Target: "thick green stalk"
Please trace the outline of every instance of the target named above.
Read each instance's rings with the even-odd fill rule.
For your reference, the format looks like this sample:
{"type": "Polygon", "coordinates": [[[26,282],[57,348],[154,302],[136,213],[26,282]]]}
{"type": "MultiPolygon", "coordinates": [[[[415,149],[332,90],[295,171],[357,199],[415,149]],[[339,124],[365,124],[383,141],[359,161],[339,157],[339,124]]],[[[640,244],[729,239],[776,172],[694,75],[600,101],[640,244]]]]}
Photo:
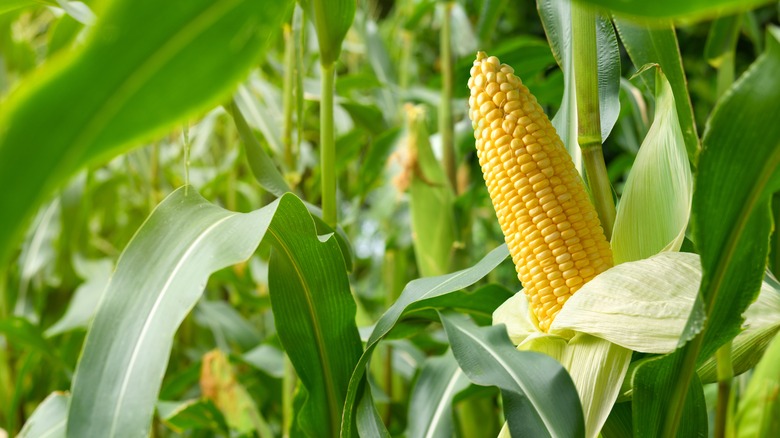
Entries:
{"type": "Polygon", "coordinates": [[[336,193],[335,154],[335,143],[333,109],[335,67],[333,63],[329,65],[321,65],[321,90],[320,113],[320,148],[322,200],[323,220],[334,229],[337,224],[336,193]]]}
{"type": "Polygon", "coordinates": [[[582,151],[585,170],[595,207],[607,239],[611,237],[616,211],[602,150],[598,86],[598,72],[596,38],[596,10],[591,6],[574,2],[572,6],[573,44],[575,78],[577,103],[578,142],[582,151]]]}
{"type": "Polygon", "coordinates": [[[452,103],[453,75],[452,56],[451,33],[451,19],[453,3],[449,2],[443,5],[444,11],[443,15],[442,28],[440,34],[440,54],[442,78],[442,86],[440,103],[439,108],[439,130],[441,138],[443,157],[443,163],[447,177],[453,190],[457,190],[456,168],[455,161],[455,151],[453,137],[452,103]]]}
{"type": "Polygon", "coordinates": [[[294,84],[296,71],[295,56],[295,41],[292,29],[287,23],[283,28],[285,44],[285,54],[284,58],[285,70],[283,85],[283,137],[284,157],[288,172],[294,171],[296,163],[294,145],[292,136],[293,128],[293,112],[295,103],[294,88],[294,84]]]}
{"type": "Polygon", "coordinates": [[[723,438],[726,436],[727,424],[727,420],[729,416],[730,396],[732,382],[734,375],[731,354],[732,341],[729,341],[716,352],[718,388],[718,392],[714,433],[714,438],[723,438]]]}

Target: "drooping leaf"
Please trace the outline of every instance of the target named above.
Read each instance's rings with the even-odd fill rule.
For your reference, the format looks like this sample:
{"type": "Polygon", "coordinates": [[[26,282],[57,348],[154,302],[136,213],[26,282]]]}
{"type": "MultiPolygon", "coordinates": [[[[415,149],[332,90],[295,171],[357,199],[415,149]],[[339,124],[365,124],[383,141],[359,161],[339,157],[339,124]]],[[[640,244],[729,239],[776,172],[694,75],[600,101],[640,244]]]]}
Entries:
{"type": "Polygon", "coordinates": [[[508,257],[508,249],[505,245],[501,245],[486,256],[472,267],[453,273],[437,277],[427,277],[414,280],[407,284],[398,300],[384,313],[377,322],[367,342],[366,347],[350,378],[341,425],[341,438],[354,436],[353,425],[353,412],[351,408],[356,404],[358,390],[364,380],[367,365],[375,348],[379,343],[396,325],[409,308],[424,308],[426,300],[436,298],[465,288],[475,283],[492,271],[498,264],[508,257]]]}
{"type": "Polygon", "coordinates": [[[692,0],[688,1],[660,0],[649,2],[638,0],[585,0],[588,2],[625,15],[637,17],[656,18],[670,18],[690,20],[711,18],[716,15],[750,10],[762,4],[771,2],[767,0],[692,0]]]}
{"type": "Polygon", "coordinates": [[[470,385],[468,379],[459,367],[451,351],[449,349],[444,355],[426,360],[410,396],[409,403],[409,422],[407,432],[408,438],[431,438],[435,437],[448,438],[454,435],[452,404],[455,395],[470,385]]]}
{"type": "Polygon", "coordinates": [[[229,351],[233,345],[237,346],[243,351],[247,351],[259,344],[261,340],[261,335],[238,311],[225,301],[218,301],[202,300],[198,304],[194,312],[195,317],[199,324],[205,327],[209,327],[214,335],[217,346],[225,351],[229,351]]]}
{"type": "Polygon", "coordinates": [[[296,421],[303,431],[312,437],[323,433],[337,436],[350,377],[362,353],[362,346],[355,322],[356,309],[340,248],[333,234],[321,239],[317,236],[315,224],[302,202],[289,205],[290,214],[276,217],[270,232],[271,242],[274,246],[269,265],[269,287],[275,323],[279,337],[306,391],[306,397],[296,415],[296,421]]]}
{"type": "Polygon", "coordinates": [[[689,161],[695,164],[700,149],[700,145],[691,102],[688,92],[687,84],[676,34],[673,25],[666,23],[638,24],[622,18],[616,17],[614,21],[620,37],[634,65],[638,69],[647,64],[658,64],[668,80],[672,89],[680,126],[682,130],[689,161]]]}
{"type": "Polygon", "coordinates": [[[83,165],[102,161],[126,150],[142,140],[161,135],[183,120],[194,117],[220,102],[244,76],[262,54],[269,38],[278,28],[291,2],[287,0],[260,4],[250,0],[222,1],[205,0],[160,2],[149,0],[111,2],[106,10],[101,11],[86,43],[55,62],[47,63],[24,80],[6,101],[0,119],[0,185],[15,189],[0,191],[0,200],[5,212],[0,218],[0,259],[5,259],[15,246],[17,238],[34,209],[57,187],[83,165]]]}
{"type": "Polygon", "coordinates": [[[77,288],[69,303],[65,314],[54,324],[46,330],[45,337],[51,337],[79,328],[86,328],[93,317],[98,304],[109,281],[113,268],[113,262],[107,258],[94,261],[78,260],[75,264],[76,270],[86,281],[77,288]]]}
{"type": "Polygon", "coordinates": [[[680,340],[691,314],[695,313],[700,327],[703,322],[703,310],[700,305],[695,305],[701,277],[701,266],[697,254],[665,252],[648,259],[618,265],[599,275],[587,283],[571,297],[551,325],[550,333],[564,333],[568,330],[591,334],[636,351],[655,353],[670,353],[691,337],[680,340]]]}
{"type": "MultiPolygon", "coordinates": [[[[253,213],[241,214],[226,211],[207,202],[192,189],[181,188],[164,200],[147,220],[122,254],[89,330],[72,385],[72,396],[68,417],[68,433],[74,436],[115,436],[129,430],[148,431],[176,329],[198,300],[210,273],[249,258],[264,235],[281,202],[277,201],[253,213]]],[[[282,198],[291,201],[293,195],[282,198]]]]}
{"type": "Polygon", "coordinates": [[[583,413],[574,383],[561,365],[549,356],[533,352],[518,351],[507,337],[505,328],[501,326],[479,328],[462,315],[452,314],[441,314],[442,321],[454,354],[464,372],[472,382],[484,386],[496,386],[501,389],[504,405],[504,410],[512,436],[555,437],[584,437],[583,413]]]}
{"type": "Polygon", "coordinates": [[[693,180],[671,88],[662,72],[656,71],[656,99],[654,120],[643,142],[627,180],[617,211],[611,242],[614,260],[616,264],[648,258],[662,251],[677,251],[681,247],[688,224],[693,187],[693,180]]]}

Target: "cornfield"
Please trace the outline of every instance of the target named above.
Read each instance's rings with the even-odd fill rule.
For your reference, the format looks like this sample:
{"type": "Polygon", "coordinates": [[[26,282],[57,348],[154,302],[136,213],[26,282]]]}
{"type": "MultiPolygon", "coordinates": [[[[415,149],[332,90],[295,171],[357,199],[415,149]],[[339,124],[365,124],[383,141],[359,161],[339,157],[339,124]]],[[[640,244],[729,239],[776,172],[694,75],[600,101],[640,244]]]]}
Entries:
{"type": "Polygon", "coordinates": [[[780,238],[775,225],[780,215],[780,5],[776,1],[500,0],[3,0],[0,11],[0,437],[451,437],[778,437],[780,427],[780,238]]]}

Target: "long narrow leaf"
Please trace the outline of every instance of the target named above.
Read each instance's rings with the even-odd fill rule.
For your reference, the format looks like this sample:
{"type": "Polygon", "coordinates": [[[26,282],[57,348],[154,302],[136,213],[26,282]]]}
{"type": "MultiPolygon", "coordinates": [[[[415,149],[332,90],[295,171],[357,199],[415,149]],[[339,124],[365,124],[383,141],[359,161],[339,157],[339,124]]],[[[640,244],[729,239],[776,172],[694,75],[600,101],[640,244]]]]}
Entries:
{"type": "Polygon", "coordinates": [[[336,238],[331,234],[323,241],[318,238],[314,222],[303,204],[297,202],[285,204],[286,214],[277,214],[270,230],[270,240],[274,246],[269,265],[269,288],[275,322],[279,337],[308,395],[297,414],[298,425],[311,436],[325,435],[337,436],[347,388],[351,374],[362,352],[362,346],[355,321],[356,305],[352,297],[344,262],[336,238]]]}
{"type": "Polygon", "coordinates": [[[459,367],[451,351],[449,349],[444,355],[427,360],[422,369],[410,396],[409,407],[409,424],[407,434],[408,438],[432,438],[436,437],[447,438],[453,436],[452,403],[456,394],[470,385],[468,379],[459,367]]]}
{"type": "Polygon", "coordinates": [[[554,437],[580,437],[584,435],[584,425],[582,407],[574,384],[562,365],[544,354],[517,350],[508,338],[505,327],[499,326],[480,328],[465,317],[455,314],[441,314],[442,321],[454,354],[464,372],[472,382],[485,386],[496,386],[501,389],[509,428],[513,436],[554,437]]]}
{"type": "Polygon", "coordinates": [[[44,65],[22,83],[4,104],[0,122],[0,186],[14,189],[0,191],[0,200],[4,213],[0,217],[0,261],[8,256],[31,213],[51,192],[77,170],[88,163],[100,162],[126,150],[142,140],[161,135],[181,121],[195,116],[219,103],[244,76],[262,54],[269,38],[279,27],[289,5],[289,0],[259,3],[251,0],[197,0],[187,1],[123,0],[110,3],[107,10],[101,12],[87,42],[78,49],[44,65]]]}
{"type": "Polygon", "coordinates": [[[112,437],[126,434],[130,429],[140,434],[147,434],[176,329],[198,300],[211,272],[247,259],[252,254],[264,235],[281,201],[276,201],[263,209],[247,214],[229,212],[209,203],[192,190],[179,189],[162,202],[138,232],[122,254],[90,328],[72,385],[72,396],[68,417],[68,435],[73,436],[97,436],[112,437]]]}

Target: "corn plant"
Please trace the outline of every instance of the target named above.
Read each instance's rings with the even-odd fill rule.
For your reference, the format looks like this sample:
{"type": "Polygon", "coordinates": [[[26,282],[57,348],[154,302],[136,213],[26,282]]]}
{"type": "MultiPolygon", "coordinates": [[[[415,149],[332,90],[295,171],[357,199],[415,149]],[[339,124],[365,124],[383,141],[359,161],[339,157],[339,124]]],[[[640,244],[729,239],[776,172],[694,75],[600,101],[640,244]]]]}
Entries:
{"type": "Polygon", "coordinates": [[[517,437],[768,437],[780,435],[780,294],[777,219],[780,184],[780,32],[777,3],[765,1],[474,0],[322,1],[152,0],[16,1],[0,3],[0,371],[0,436],[42,437],[229,436],[386,437],[512,436],[517,437]]]}

